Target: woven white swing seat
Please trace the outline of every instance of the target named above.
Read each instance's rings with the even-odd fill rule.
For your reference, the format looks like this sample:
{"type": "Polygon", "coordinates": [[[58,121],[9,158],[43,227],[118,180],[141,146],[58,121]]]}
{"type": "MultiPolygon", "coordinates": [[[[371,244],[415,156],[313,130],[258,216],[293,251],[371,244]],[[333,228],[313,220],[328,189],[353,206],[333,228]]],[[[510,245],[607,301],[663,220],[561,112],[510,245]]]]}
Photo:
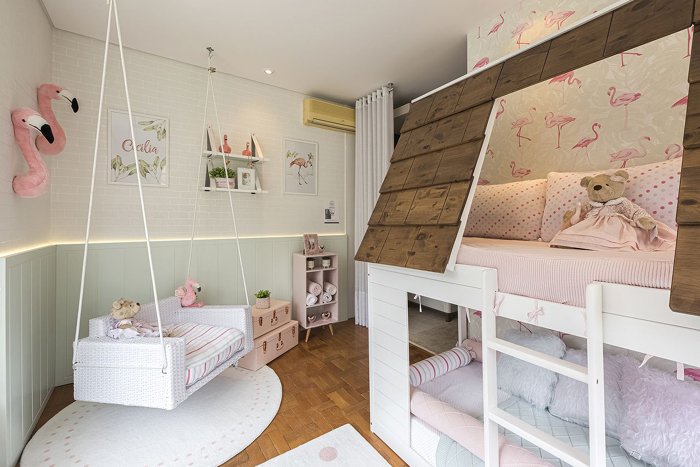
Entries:
{"type": "MultiPolygon", "coordinates": [[[[244,344],[241,349],[237,343],[238,333],[232,333],[231,345],[238,350],[190,385],[187,385],[187,369],[198,362],[188,361],[185,337],[165,337],[165,356],[168,365],[163,371],[164,357],[159,337],[140,337],[129,339],[112,339],[106,335],[112,320],[108,314],[89,321],[89,337],[78,340],[74,370],[74,396],[75,400],[166,409],[173,409],[193,393],[253,349],[253,339],[251,310],[249,306],[207,306],[199,308],[181,308],[179,298],[171,297],[158,302],[163,326],[191,323],[238,330],[242,335],[244,344]]],[[[148,323],[156,320],[155,304],[148,304],[143,306],[135,318],[148,323]]]]}

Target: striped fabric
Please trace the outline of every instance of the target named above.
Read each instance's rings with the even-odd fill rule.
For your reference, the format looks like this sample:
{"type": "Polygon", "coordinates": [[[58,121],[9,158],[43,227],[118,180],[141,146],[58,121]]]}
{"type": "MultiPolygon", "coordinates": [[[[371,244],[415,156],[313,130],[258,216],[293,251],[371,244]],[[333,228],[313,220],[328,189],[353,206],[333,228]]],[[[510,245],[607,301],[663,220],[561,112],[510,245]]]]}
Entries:
{"type": "Polygon", "coordinates": [[[674,251],[645,252],[597,251],[551,248],[547,242],[507,240],[465,237],[459,250],[457,263],[498,269],[498,287],[500,292],[513,294],[580,307],[585,307],[585,289],[588,284],[597,281],[660,289],[670,289],[673,270],[674,251]]]}
{"type": "Polygon", "coordinates": [[[409,376],[411,386],[416,387],[439,376],[443,375],[450,371],[466,365],[470,363],[471,357],[468,351],[462,347],[456,347],[414,364],[409,367],[409,376]]]}
{"type": "Polygon", "coordinates": [[[185,323],[174,326],[170,332],[170,337],[183,337],[185,341],[186,386],[192,385],[207,375],[221,363],[227,360],[244,346],[244,336],[239,330],[232,328],[218,327],[192,323],[185,323]]]}

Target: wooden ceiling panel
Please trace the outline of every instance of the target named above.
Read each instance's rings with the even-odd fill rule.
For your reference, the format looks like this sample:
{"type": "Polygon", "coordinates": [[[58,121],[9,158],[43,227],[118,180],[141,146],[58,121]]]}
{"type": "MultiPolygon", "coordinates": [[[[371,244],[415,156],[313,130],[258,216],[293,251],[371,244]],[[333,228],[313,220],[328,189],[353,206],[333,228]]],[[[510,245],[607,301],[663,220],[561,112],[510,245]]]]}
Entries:
{"type": "Polygon", "coordinates": [[[606,57],[625,51],[668,35],[690,26],[692,22],[693,8],[693,0],[638,0],[625,5],[614,11],[607,40],[605,51],[606,57]]]}
{"type": "Polygon", "coordinates": [[[407,226],[393,226],[390,230],[378,259],[381,264],[397,266],[405,266],[408,260],[410,251],[419,232],[419,227],[407,226]]]}
{"type": "Polygon", "coordinates": [[[452,183],[444,205],[438,221],[439,224],[460,224],[462,212],[466,202],[471,184],[470,180],[464,182],[452,183]]]}
{"type": "Polygon", "coordinates": [[[437,170],[441,160],[443,152],[441,151],[434,152],[419,156],[413,159],[413,164],[405,182],[404,188],[417,188],[432,185],[437,170]]]}
{"type": "Polygon", "coordinates": [[[385,193],[379,196],[371,216],[368,222],[368,225],[376,225],[380,223],[382,215],[384,211],[391,194],[385,193]]]}
{"type": "Polygon", "coordinates": [[[390,229],[389,227],[379,226],[369,226],[358,249],[354,259],[358,261],[362,261],[376,263],[378,259],[387,237],[390,229]]]}
{"type": "Polygon", "coordinates": [[[426,122],[431,122],[453,114],[456,105],[462,92],[464,81],[461,81],[450,86],[437,93],[434,98],[431,108],[426,119],[426,122]]]}
{"type": "Polygon", "coordinates": [[[560,36],[552,40],[542,73],[541,80],[548,79],[603,59],[605,51],[606,40],[613,13],[609,13],[560,36]]]}
{"type": "Polygon", "coordinates": [[[497,83],[494,93],[494,97],[499,97],[524,88],[539,82],[547,56],[550,45],[550,41],[531,48],[507,60],[504,64],[497,83]]]}
{"type": "Polygon", "coordinates": [[[497,64],[467,79],[464,86],[461,96],[454,110],[457,112],[470,108],[488,101],[492,98],[503,64],[497,64]]]}
{"type": "Polygon", "coordinates": [[[671,290],[670,309],[684,313],[700,315],[700,280],[698,280],[698,265],[700,265],[700,226],[692,225],[680,225],[678,231],[671,290]]]}
{"type": "Polygon", "coordinates": [[[684,133],[684,146],[686,149],[691,148],[696,148],[700,147],[700,83],[695,83],[690,85],[689,89],[687,109],[686,110],[686,119],[684,133]]]}
{"type": "Polygon", "coordinates": [[[455,226],[425,226],[421,227],[410,252],[406,267],[423,270],[442,273],[446,269],[454,242],[459,232],[459,225],[455,226]]]}
{"type": "Polygon", "coordinates": [[[446,183],[471,179],[479,154],[483,139],[466,143],[444,150],[441,160],[434,177],[433,183],[437,184],[446,183]]]}
{"type": "Polygon", "coordinates": [[[427,115],[431,108],[434,97],[433,95],[412,103],[411,102],[410,110],[400,131],[404,133],[425,124],[427,115]]]}
{"type": "Polygon", "coordinates": [[[462,141],[467,142],[483,138],[484,136],[493,105],[493,101],[489,101],[474,108],[470,116],[469,122],[464,133],[462,141]]]}
{"type": "Polygon", "coordinates": [[[438,223],[450,188],[449,184],[434,186],[418,189],[405,223],[409,225],[429,225],[438,223]]]}
{"type": "Polygon", "coordinates": [[[680,183],[680,188],[676,220],[680,224],[700,224],[700,149],[691,149],[685,151],[683,157],[682,175],[680,183]]]}
{"type": "Polygon", "coordinates": [[[387,173],[380,189],[380,193],[385,193],[402,189],[413,164],[415,159],[414,158],[397,161],[391,163],[387,173]]]}
{"type": "Polygon", "coordinates": [[[389,226],[400,225],[404,224],[409,211],[412,205],[416,190],[406,190],[404,191],[392,192],[382,215],[380,222],[381,225],[389,226]]]}

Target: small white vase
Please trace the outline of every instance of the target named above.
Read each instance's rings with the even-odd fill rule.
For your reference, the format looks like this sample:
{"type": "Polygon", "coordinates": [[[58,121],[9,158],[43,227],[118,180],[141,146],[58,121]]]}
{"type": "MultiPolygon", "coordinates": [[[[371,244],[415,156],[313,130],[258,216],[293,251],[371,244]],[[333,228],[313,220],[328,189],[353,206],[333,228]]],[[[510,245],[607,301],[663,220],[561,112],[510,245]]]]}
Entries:
{"type": "Polygon", "coordinates": [[[256,298],[256,302],[255,307],[259,309],[266,309],[270,307],[270,297],[265,297],[267,298],[256,298]]]}

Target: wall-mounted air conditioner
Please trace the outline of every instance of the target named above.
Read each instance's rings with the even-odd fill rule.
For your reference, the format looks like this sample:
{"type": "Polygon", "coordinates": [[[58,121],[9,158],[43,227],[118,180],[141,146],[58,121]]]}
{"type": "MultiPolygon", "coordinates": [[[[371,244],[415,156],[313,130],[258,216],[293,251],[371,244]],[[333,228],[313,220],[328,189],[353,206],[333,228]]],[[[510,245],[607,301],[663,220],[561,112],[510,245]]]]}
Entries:
{"type": "Polygon", "coordinates": [[[312,98],[305,98],[304,103],[303,122],[307,125],[328,129],[351,132],[355,132],[355,109],[350,107],[321,100],[312,98]]]}

